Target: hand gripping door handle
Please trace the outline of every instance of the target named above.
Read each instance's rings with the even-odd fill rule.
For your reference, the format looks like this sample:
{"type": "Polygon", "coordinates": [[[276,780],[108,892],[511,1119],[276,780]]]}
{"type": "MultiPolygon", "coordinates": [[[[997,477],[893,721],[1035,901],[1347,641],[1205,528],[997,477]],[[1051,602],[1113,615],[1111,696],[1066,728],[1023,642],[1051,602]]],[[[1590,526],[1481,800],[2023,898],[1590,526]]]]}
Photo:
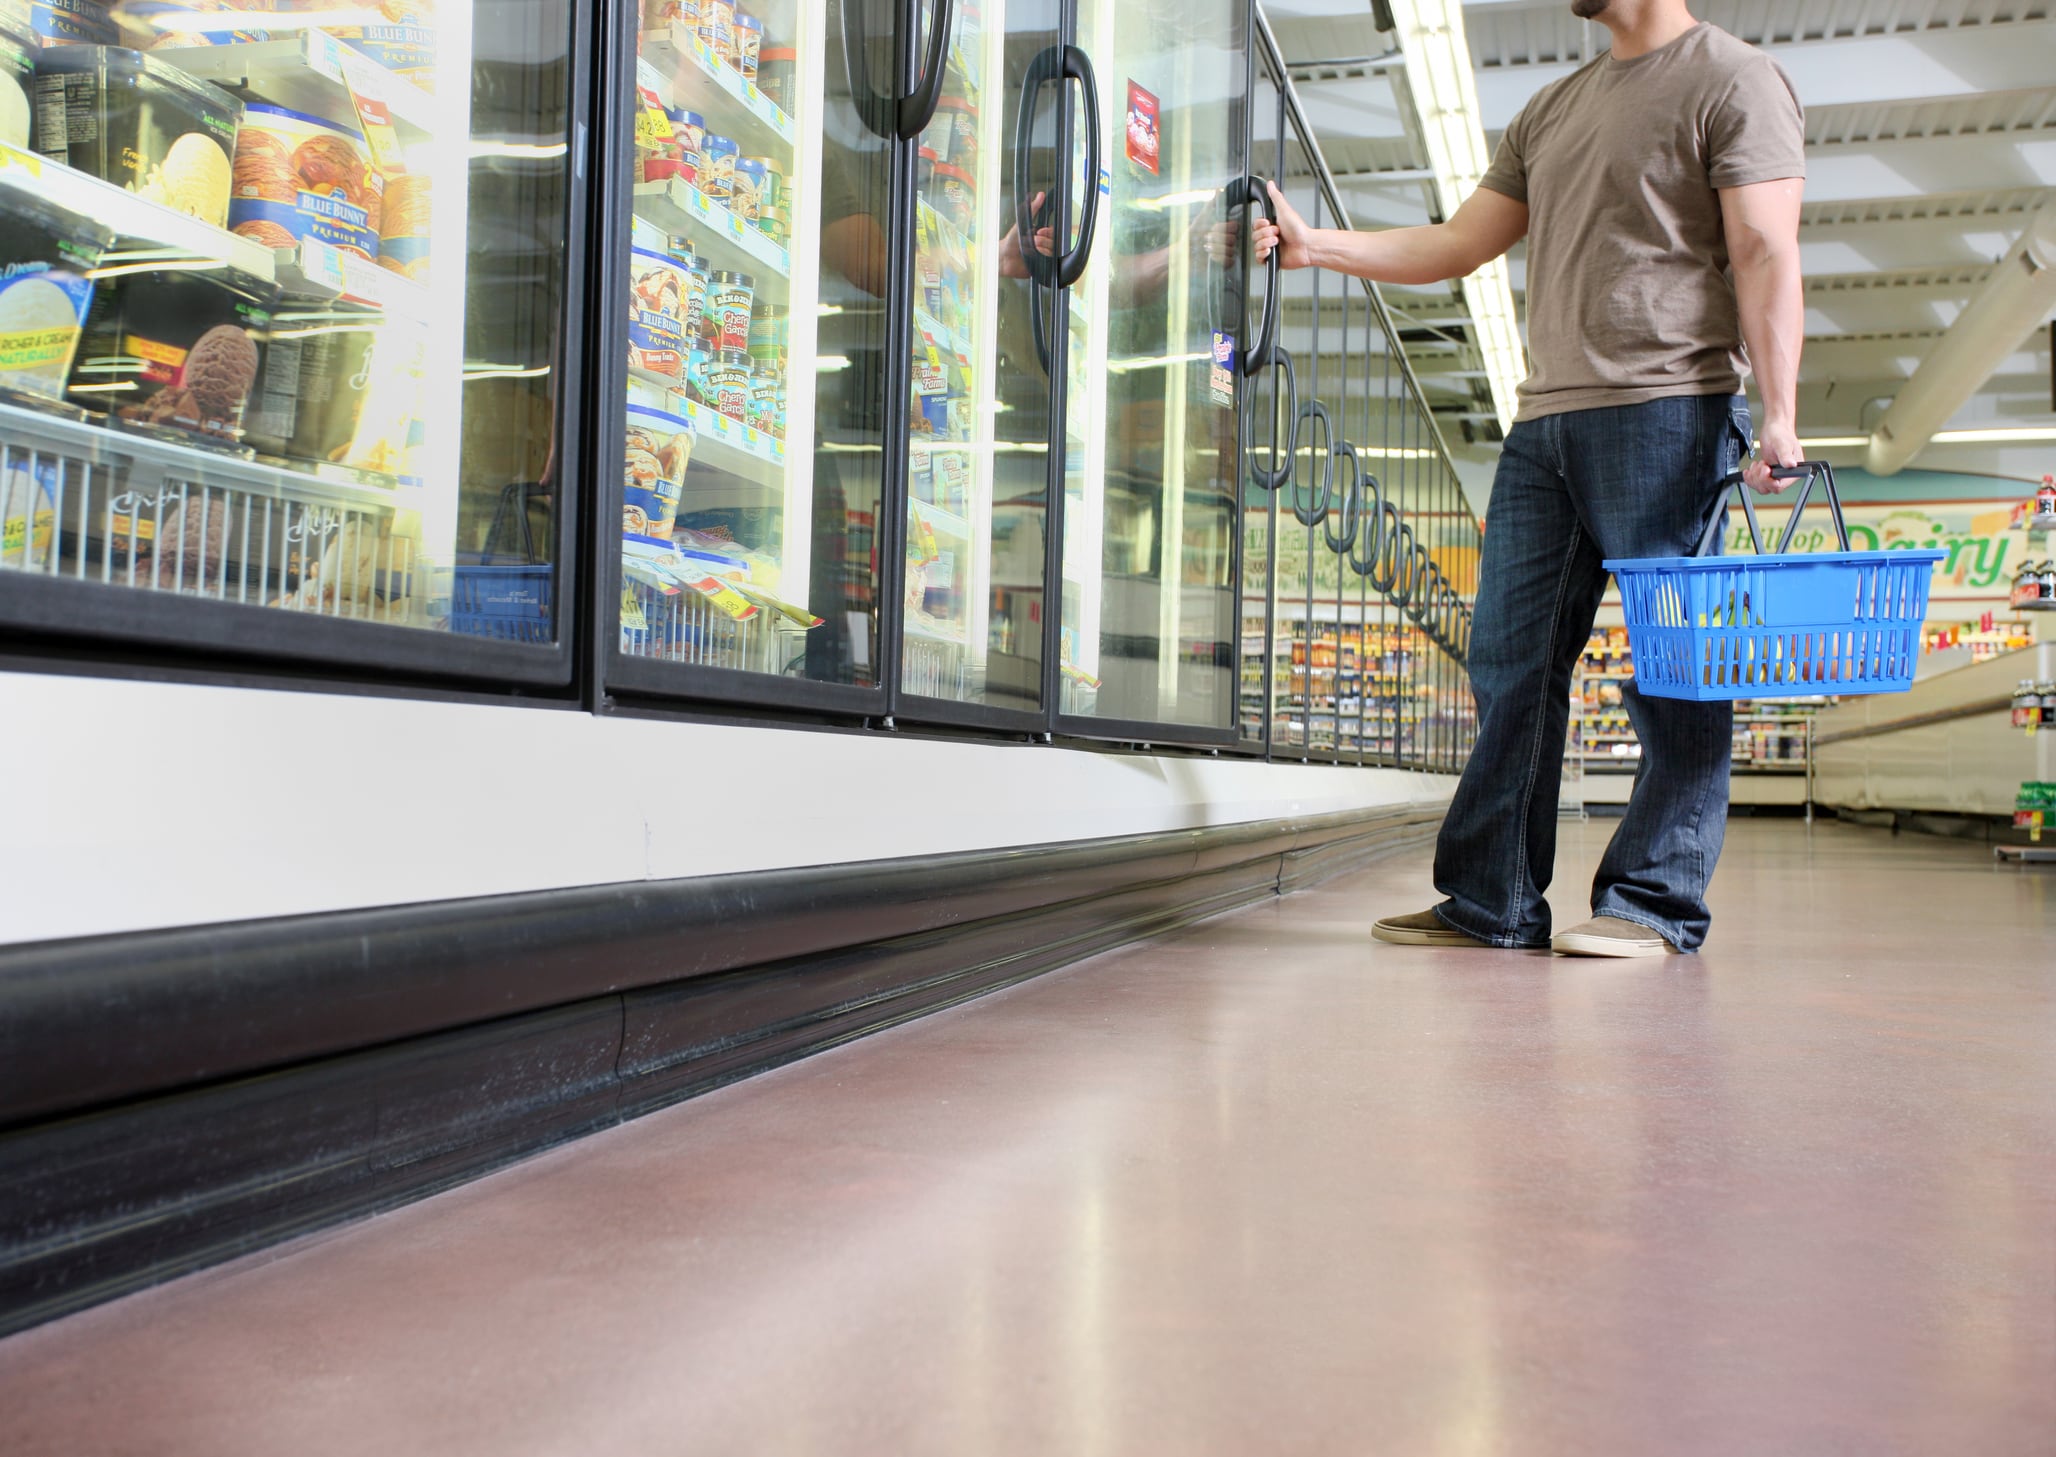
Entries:
{"type": "MultiPolygon", "coordinates": [[[[1299,421],[1302,417],[1297,393],[1296,374],[1291,354],[1283,349],[1276,349],[1272,361],[1285,382],[1287,437],[1282,443],[1274,438],[1270,448],[1271,466],[1257,465],[1255,446],[1245,443],[1244,447],[1251,460],[1251,480],[1262,490],[1275,493],[1293,479],[1299,421]]],[[[1249,428],[1255,409],[1255,388],[1238,389],[1243,415],[1243,428],[1239,433],[1244,442],[1251,440],[1249,428]]],[[[1274,428],[1278,417],[1274,392],[1272,413],[1274,428]]]]}
{"type": "MultiPolygon", "coordinates": [[[[1782,555],[1788,551],[1816,482],[1821,483],[1836,533],[1839,551],[1848,551],[1850,547],[1843,510],[1835,484],[1831,466],[1822,461],[1804,461],[1796,467],[1772,467],[1771,476],[1780,479],[1805,481],[1776,548],[1776,554],[1782,555]]],[[[1753,547],[1760,556],[1764,552],[1757,518],[1742,472],[1737,471],[1722,479],[1720,497],[1700,541],[1695,555],[1704,556],[1712,552],[1721,530],[1727,498],[1732,493],[1739,497],[1748,526],[1753,547]]]]}
{"type": "MultiPolygon", "coordinates": [[[[1309,528],[1325,523],[1333,499],[1334,455],[1335,434],[1332,422],[1323,402],[1314,399],[1301,406],[1295,419],[1291,464],[1289,502],[1294,517],[1301,525],[1309,528]],[[1296,469],[1300,421],[1318,421],[1325,435],[1327,449],[1321,453],[1322,472],[1320,488],[1313,504],[1302,507],[1299,502],[1299,486],[1296,469]]],[[[1308,434],[1311,449],[1311,430],[1308,434]]]]}
{"type": "Polygon", "coordinates": [[[1376,569],[1378,553],[1383,543],[1385,506],[1381,482],[1375,474],[1359,466],[1358,491],[1358,528],[1346,553],[1346,558],[1352,570],[1361,578],[1370,578],[1376,569]],[[1366,487],[1370,493],[1368,505],[1365,498],[1366,487]]]}
{"type": "MultiPolygon", "coordinates": [[[[1281,260],[1278,249],[1274,249],[1264,264],[1266,272],[1266,289],[1262,319],[1256,343],[1243,351],[1240,371],[1244,377],[1252,376],[1270,365],[1275,345],[1278,316],[1281,260]]],[[[1247,204],[1261,209],[1266,221],[1276,222],[1275,213],[1266,181],[1251,175],[1230,183],[1226,193],[1227,206],[1231,209],[1247,204]]]]}
{"type": "Polygon", "coordinates": [[[1356,448],[1348,440],[1336,440],[1332,452],[1333,461],[1339,462],[1346,455],[1348,466],[1343,489],[1341,534],[1337,535],[1332,524],[1323,518],[1323,537],[1328,548],[1340,558],[1348,559],[1360,534],[1362,489],[1364,474],[1356,448]]]}
{"type": "Polygon", "coordinates": [[[1078,240],[1059,262],[1058,285],[1068,288],[1077,282],[1086,267],[1094,240],[1102,195],[1099,183],[1104,157],[1100,103],[1095,72],[1087,55],[1076,45],[1066,45],[1062,47],[1061,73],[1064,78],[1077,84],[1083,93],[1087,138],[1087,150],[1084,182],[1085,192],[1080,218],[1078,240]]]}
{"type": "MultiPolygon", "coordinates": [[[[1041,368],[1045,376],[1050,375],[1051,361],[1048,334],[1049,325],[1045,315],[1045,287],[1054,288],[1053,276],[1048,286],[1039,281],[1031,281],[1029,304],[1033,338],[1041,368]]],[[[1045,197],[1042,207],[1034,209],[1028,226],[1038,232],[1046,225],[1054,226],[1056,204],[1053,198],[1045,197]]],[[[1034,247],[1032,241],[1022,245],[1027,252],[1032,252],[1042,264],[1053,266],[1056,260],[1042,256],[1034,247]]]]}
{"type": "MultiPolygon", "coordinates": [[[[948,40],[954,24],[954,0],[935,0],[936,8],[924,55],[922,76],[914,91],[905,97],[878,92],[870,78],[870,39],[864,15],[865,0],[840,0],[840,16],[846,77],[852,102],[865,125],[880,138],[910,140],[919,135],[932,119],[940,97],[948,40]]],[[[911,28],[916,22],[910,12],[906,22],[911,28]]]]}
{"type": "Polygon", "coordinates": [[[1032,169],[1034,123],[1041,90],[1062,78],[1060,47],[1044,47],[1030,62],[1023,76],[1017,110],[1014,150],[1015,245],[1030,280],[1041,287],[1055,287],[1058,279],[1059,259],[1042,254],[1035,245],[1036,232],[1045,224],[1055,226],[1063,184],[1061,177],[1044,195],[1038,208],[1034,195],[1032,169]]]}

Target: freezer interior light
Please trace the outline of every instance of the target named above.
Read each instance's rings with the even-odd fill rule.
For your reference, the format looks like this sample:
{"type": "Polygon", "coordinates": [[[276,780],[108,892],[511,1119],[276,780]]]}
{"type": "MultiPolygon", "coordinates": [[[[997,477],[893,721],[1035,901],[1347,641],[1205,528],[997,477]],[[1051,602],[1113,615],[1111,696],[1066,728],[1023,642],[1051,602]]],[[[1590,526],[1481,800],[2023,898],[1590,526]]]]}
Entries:
{"type": "MultiPolygon", "coordinates": [[[[1452,216],[1481,180],[1489,163],[1459,0],[1395,0],[1394,6],[1407,78],[1434,177],[1442,216],[1452,216]]],[[[1461,289],[1501,430],[1510,429],[1517,406],[1517,388],[1526,373],[1508,267],[1501,257],[1462,280],[1461,289]]]]}

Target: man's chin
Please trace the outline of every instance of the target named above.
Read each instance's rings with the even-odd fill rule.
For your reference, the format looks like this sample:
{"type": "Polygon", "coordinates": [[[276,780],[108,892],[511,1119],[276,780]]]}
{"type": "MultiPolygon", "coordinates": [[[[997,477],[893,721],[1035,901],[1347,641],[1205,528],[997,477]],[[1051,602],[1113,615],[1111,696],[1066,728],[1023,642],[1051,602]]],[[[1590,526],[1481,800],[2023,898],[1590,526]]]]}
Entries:
{"type": "Polygon", "coordinates": [[[1575,16],[1584,20],[1596,19],[1609,8],[1611,0],[1574,0],[1571,7],[1575,16]]]}

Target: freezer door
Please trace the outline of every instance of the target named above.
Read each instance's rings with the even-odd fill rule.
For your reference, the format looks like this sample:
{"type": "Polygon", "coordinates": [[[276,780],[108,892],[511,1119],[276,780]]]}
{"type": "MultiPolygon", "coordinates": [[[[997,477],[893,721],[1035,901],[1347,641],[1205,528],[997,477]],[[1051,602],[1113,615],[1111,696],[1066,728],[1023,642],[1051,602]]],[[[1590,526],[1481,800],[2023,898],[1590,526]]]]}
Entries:
{"type": "Polygon", "coordinates": [[[1044,718],[1044,601],[1048,580],[1053,402],[1062,361],[1056,248],[1056,166],[1065,81],[1054,0],[954,0],[937,109],[918,139],[914,173],[914,265],[909,393],[900,713],[930,720],[1040,726],[1044,718]]]}
{"type": "Polygon", "coordinates": [[[641,690],[789,703],[854,704],[881,690],[877,535],[885,480],[892,172],[900,86],[898,6],[888,3],[706,0],[696,6],[644,0],[634,90],[619,124],[634,131],[633,221],[627,256],[613,261],[627,289],[627,381],[622,453],[619,638],[612,678],[641,690]]]}
{"type": "Polygon", "coordinates": [[[1070,300],[1070,373],[1066,418],[1060,711],[1081,731],[1161,724],[1163,739],[1226,740],[1234,728],[1238,440],[1235,370],[1242,344],[1240,218],[1229,188],[1243,173],[1246,7],[1222,0],[1080,0],[1077,44],[1091,59],[1104,149],[1086,157],[1092,126],[1077,126],[1080,197],[1097,200],[1096,238],[1070,300]]]}

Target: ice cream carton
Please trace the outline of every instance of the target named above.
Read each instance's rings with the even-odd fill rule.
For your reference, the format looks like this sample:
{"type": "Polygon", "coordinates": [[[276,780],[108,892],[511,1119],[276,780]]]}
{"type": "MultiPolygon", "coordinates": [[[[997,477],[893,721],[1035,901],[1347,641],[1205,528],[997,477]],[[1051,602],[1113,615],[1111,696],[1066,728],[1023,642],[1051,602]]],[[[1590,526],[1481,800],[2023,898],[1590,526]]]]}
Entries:
{"type": "Polygon", "coordinates": [[[117,47],[73,45],[43,50],[37,58],[35,85],[36,147],[41,153],[219,228],[227,223],[236,140],[244,104],[221,89],[191,77],[160,57],[117,47]]]}

